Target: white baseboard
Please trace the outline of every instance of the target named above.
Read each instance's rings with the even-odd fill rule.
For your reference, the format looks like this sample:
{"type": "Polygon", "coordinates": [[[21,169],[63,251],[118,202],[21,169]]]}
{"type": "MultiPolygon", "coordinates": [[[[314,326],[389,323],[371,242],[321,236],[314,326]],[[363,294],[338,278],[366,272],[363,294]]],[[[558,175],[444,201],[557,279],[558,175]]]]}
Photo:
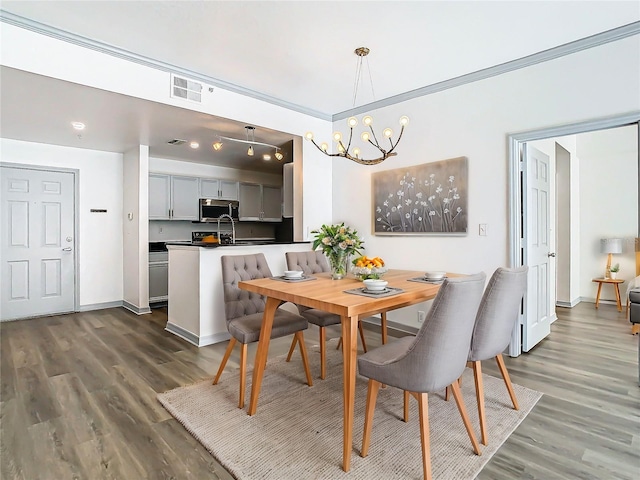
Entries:
{"type": "Polygon", "coordinates": [[[562,301],[558,301],[556,302],[556,306],[566,308],[572,308],[579,304],[581,300],[580,301],[580,297],[569,302],[562,301]]]}
{"type": "Polygon", "coordinates": [[[122,304],[123,307],[128,310],[139,315],[143,314],[147,314],[151,313],[151,311],[150,307],[138,307],[126,301],[123,301],[122,304]]]}
{"type": "Polygon", "coordinates": [[[111,302],[107,302],[92,304],[81,305],[78,310],[79,312],[83,312],[97,310],[112,308],[121,307],[123,306],[123,301],[115,301],[111,302]]]}
{"type": "Polygon", "coordinates": [[[224,332],[217,334],[201,337],[181,327],[170,322],[168,322],[165,330],[175,335],[196,346],[200,347],[222,342],[227,340],[231,337],[228,332],[224,332]]]}

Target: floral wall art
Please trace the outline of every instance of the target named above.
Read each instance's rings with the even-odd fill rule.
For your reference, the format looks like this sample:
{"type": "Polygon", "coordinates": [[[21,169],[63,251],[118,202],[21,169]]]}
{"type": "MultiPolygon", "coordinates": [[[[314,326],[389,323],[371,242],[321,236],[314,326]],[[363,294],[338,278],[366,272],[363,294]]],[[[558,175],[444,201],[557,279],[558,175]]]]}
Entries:
{"type": "Polygon", "coordinates": [[[374,173],[372,177],[373,221],[373,234],[378,235],[429,235],[433,234],[456,235],[463,235],[467,233],[468,219],[468,168],[466,156],[446,160],[374,173]]]}

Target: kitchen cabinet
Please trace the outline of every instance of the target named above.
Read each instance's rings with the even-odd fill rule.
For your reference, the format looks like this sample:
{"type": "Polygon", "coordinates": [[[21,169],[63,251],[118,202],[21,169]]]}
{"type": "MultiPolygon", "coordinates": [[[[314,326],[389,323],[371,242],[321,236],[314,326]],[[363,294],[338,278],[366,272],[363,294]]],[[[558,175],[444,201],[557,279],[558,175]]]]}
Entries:
{"type": "Polygon", "coordinates": [[[149,303],[165,302],[168,298],[168,252],[149,252],[149,303]]]}
{"type": "Polygon", "coordinates": [[[240,183],[239,188],[239,221],[248,221],[282,222],[282,191],[280,187],[256,184],[240,183]]]}
{"type": "Polygon", "coordinates": [[[205,198],[229,200],[238,200],[238,182],[217,179],[201,178],[200,181],[200,194],[201,198],[205,198]]]}
{"type": "Polygon", "coordinates": [[[188,220],[195,221],[199,220],[199,200],[200,196],[199,185],[200,178],[151,173],[149,176],[149,220],[188,220]]]}

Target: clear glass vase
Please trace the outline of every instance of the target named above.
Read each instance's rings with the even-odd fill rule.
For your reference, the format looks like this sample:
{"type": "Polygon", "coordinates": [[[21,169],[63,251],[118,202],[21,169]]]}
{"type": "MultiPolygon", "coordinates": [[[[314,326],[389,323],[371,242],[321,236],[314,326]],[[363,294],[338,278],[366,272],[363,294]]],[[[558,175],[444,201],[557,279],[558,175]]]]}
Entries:
{"type": "Polygon", "coordinates": [[[349,262],[349,254],[342,254],[334,253],[330,255],[329,254],[328,258],[331,269],[332,279],[337,280],[344,278],[347,275],[349,262]]]}

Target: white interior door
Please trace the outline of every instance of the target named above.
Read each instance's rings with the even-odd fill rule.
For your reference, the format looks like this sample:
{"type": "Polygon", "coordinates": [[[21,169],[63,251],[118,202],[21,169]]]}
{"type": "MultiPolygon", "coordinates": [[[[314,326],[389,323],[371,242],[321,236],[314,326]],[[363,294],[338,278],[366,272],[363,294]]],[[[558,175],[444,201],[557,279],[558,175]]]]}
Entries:
{"type": "Polygon", "coordinates": [[[2,240],[0,320],[7,320],[75,311],[75,279],[74,174],[2,166],[1,171],[1,222],[2,240]]]}
{"type": "Polygon", "coordinates": [[[555,290],[554,286],[555,268],[551,215],[551,178],[552,172],[549,156],[527,144],[524,153],[526,199],[523,206],[526,218],[524,236],[526,248],[525,255],[526,264],[529,268],[525,322],[522,334],[522,350],[528,351],[549,334],[551,322],[555,319],[555,290]]]}

